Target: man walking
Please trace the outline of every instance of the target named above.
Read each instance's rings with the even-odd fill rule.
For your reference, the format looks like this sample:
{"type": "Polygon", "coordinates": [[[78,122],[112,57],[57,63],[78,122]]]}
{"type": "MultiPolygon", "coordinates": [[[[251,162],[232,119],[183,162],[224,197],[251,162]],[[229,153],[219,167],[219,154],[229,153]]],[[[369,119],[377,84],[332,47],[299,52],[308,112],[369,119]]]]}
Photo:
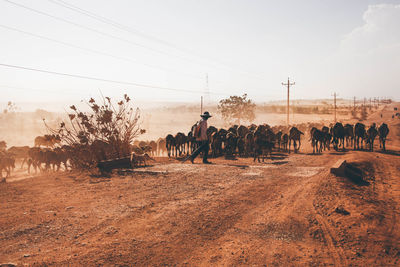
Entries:
{"type": "Polygon", "coordinates": [[[202,151],[203,153],[203,163],[206,164],[212,164],[208,160],[209,142],[207,134],[207,127],[208,129],[207,122],[208,118],[212,117],[209,113],[207,111],[200,115],[202,118],[196,126],[194,135],[199,146],[189,157],[185,159],[186,162],[189,158],[193,165],[195,159],[202,151]]]}

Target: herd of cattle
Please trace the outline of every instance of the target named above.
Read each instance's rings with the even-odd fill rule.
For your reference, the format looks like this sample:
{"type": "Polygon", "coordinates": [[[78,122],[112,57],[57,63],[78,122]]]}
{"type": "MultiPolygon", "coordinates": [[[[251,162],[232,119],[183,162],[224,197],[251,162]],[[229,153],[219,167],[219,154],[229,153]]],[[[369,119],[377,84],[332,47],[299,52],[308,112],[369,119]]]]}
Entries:
{"type": "MultiPolygon", "coordinates": [[[[385,144],[389,129],[387,124],[383,123],[378,127],[374,124],[368,127],[361,123],[353,125],[338,123],[330,127],[317,124],[299,124],[292,127],[278,126],[271,127],[267,124],[244,126],[235,125],[227,129],[220,129],[210,126],[207,131],[207,135],[210,142],[210,152],[212,157],[228,156],[252,157],[259,160],[271,155],[273,149],[290,153],[292,144],[295,153],[300,149],[302,135],[309,133],[309,140],[313,148],[313,153],[320,153],[324,150],[329,149],[332,143],[334,149],[338,150],[349,146],[355,149],[365,149],[373,150],[375,137],[379,137],[380,147],[385,150],[385,144]]],[[[15,167],[16,159],[21,161],[21,168],[26,165],[29,174],[32,167],[35,172],[52,170],[59,171],[62,165],[65,170],[71,169],[71,153],[74,153],[69,146],[60,146],[60,138],[54,135],[46,135],[35,138],[35,147],[21,146],[14,146],[7,149],[4,141],[0,141],[0,179],[5,171],[7,178],[15,167]]],[[[135,141],[129,149],[133,155],[143,155],[177,157],[184,157],[192,152],[198,147],[191,130],[187,135],[180,132],[175,135],[169,134],[164,138],[160,138],[156,141],[135,141]]],[[[97,160],[109,158],[107,146],[102,146],[101,152],[97,160]]]]}
{"type": "Polygon", "coordinates": [[[4,177],[2,172],[6,172],[6,177],[10,176],[12,170],[15,168],[16,160],[22,160],[21,169],[26,164],[29,174],[32,167],[37,173],[37,170],[47,170],[51,168],[58,171],[63,163],[65,169],[67,169],[68,153],[63,147],[54,147],[55,145],[60,143],[61,141],[59,137],[55,135],[47,135],[43,136],[39,136],[35,138],[35,147],[23,146],[13,146],[6,150],[6,143],[3,141],[0,142],[0,178],[4,177]]]}
{"type": "MultiPolygon", "coordinates": [[[[301,145],[301,136],[309,129],[309,140],[313,148],[313,153],[320,153],[324,150],[329,149],[332,143],[334,150],[342,149],[351,145],[355,149],[363,149],[363,143],[372,152],[375,138],[379,135],[380,146],[384,151],[387,136],[389,132],[388,126],[384,123],[378,127],[374,124],[367,128],[364,124],[360,123],[354,125],[337,123],[330,127],[314,124],[300,124],[290,128],[283,126],[277,126],[271,127],[267,124],[246,126],[240,125],[235,125],[227,129],[218,129],[212,126],[208,128],[207,133],[210,144],[211,155],[214,157],[225,155],[237,155],[243,157],[253,157],[259,161],[269,154],[270,156],[273,149],[290,153],[292,143],[294,152],[298,151],[301,145]]],[[[168,157],[174,156],[177,157],[192,153],[197,146],[191,131],[186,135],[180,132],[175,135],[168,134],[165,139],[158,139],[158,148],[164,148],[164,143],[167,150],[168,157]]]]}

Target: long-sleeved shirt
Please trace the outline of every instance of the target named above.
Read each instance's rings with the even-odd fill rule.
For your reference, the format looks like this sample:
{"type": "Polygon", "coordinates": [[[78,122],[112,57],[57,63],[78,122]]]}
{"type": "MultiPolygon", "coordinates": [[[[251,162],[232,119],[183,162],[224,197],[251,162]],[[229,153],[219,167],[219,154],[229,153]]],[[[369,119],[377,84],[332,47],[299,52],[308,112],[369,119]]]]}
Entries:
{"type": "Polygon", "coordinates": [[[208,140],[207,133],[207,128],[208,128],[207,124],[207,120],[203,119],[201,119],[199,123],[200,125],[200,137],[197,137],[196,140],[199,141],[204,141],[208,140]]]}

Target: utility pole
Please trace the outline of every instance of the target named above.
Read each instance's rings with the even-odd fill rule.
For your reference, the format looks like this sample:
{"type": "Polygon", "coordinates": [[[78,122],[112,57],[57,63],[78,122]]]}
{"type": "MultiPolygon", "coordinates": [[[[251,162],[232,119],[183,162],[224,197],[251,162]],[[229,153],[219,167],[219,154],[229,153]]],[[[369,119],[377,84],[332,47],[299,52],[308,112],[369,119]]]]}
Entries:
{"type": "Polygon", "coordinates": [[[336,99],[337,95],[336,92],[333,94],[334,98],[334,118],[335,124],[337,122],[336,111],[337,110],[336,99]]]}
{"type": "Polygon", "coordinates": [[[355,112],[356,109],[356,98],[354,95],[353,100],[353,106],[355,112]]]}
{"type": "Polygon", "coordinates": [[[203,113],[203,96],[201,96],[201,111],[200,115],[204,114],[203,113]]]}
{"type": "Polygon", "coordinates": [[[288,80],[286,84],[284,83],[282,83],[283,86],[287,86],[287,126],[289,126],[289,98],[290,86],[296,85],[295,84],[295,82],[291,83],[290,82],[289,77],[288,80]]]}
{"type": "Polygon", "coordinates": [[[209,105],[209,104],[211,100],[210,96],[209,79],[208,73],[206,73],[205,82],[204,99],[203,98],[204,102],[204,105],[209,105]]]}
{"type": "Polygon", "coordinates": [[[372,107],[372,102],[370,97],[369,101],[370,103],[369,108],[371,111],[372,107]]]}

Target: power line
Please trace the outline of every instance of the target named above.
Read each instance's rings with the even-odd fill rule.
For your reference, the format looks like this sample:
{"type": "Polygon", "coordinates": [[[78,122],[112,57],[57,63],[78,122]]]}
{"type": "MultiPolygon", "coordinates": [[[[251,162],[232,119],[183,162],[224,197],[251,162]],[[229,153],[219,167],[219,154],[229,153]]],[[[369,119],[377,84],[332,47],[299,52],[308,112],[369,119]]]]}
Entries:
{"type": "MultiPolygon", "coordinates": [[[[184,60],[193,64],[200,64],[187,58],[176,55],[171,54],[166,52],[149,47],[117,36],[101,31],[86,26],[60,17],[58,17],[42,11],[27,6],[8,0],[2,0],[17,7],[19,7],[41,15],[46,16],[59,21],[72,25],[76,27],[84,29],[106,37],[118,40],[129,44],[135,46],[143,48],[159,54],[175,57],[184,60]]],[[[198,78],[203,78],[198,75],[193,75],[185,73],[185,75],[189,75],[198,78]]],[[[55,4],[59,4],[60,3],[52,2],[55,4]]],[[[217,82],[222,82],[221,80],[217,82]]],[[[69,7],[63,6],[67,8],[69,7]]],[[[142,63],[145,65],[147,64],[142,63]]]]}
{"type": "Polygon", "coordinates": [[[188,51],[169,42],[162,40],[158,38],[144,33],[140,31],[134,29],[102,16],[90,11],[84,9],[61,0],[57,1],[53,0],[47,0],[55,4],[71,10],[87,16],[92,18],[96,20],[112,26],[119,29],[124,31],[147,39],[152,41],[157,42],[177,50],[180,50],[187,53],[188,51]]]}
{"type": "Polygon", "coordinates": [[[67,46],[93,53],[101,55],[106,56],[125,61],[137,64],[146,66],[151,68],[158,69],[163,71],[175,73],[182,74],[193,77],[203,79],[203,77],[186,73],[163,67],[150,64],[144,63],[131,59],[123,57],[118,56],[97,50],[92,49],[80,46],[70,43],[58,40],[44,36],[33,33],[4,25],[0,24],[0,27],[17,32],[32,36],[38,38],[57,43],[67,46]]]}
{"type": "MultiPolygon", "coordinates": [[[[16,6],[51,18],[83,29],[94,32],[103,36],[115,39],[136,46],[150,50],[159,54],[180,58],[180,59],[194,63],[192,60],[182,57],[175,55],[170,54],[138,43],[110,34],[92,28],[70,21],[47,13],[36,9],[31,8],[27,6],[8,0],[2,0],[16,6]]],[[[198,78],[203,78],[202,76],[190,74],[182,72],[174,71],[163,67],[163,70],[171,71],[198,78]]],[[[156,66],[144,63],[137,62],[137,63],[155,68],[161,68],[156,66]]]]}
{"type": "MultiPolygon", "coordinates": [[[[60,93],[52,90],[48,90],[33,88],[20,87],[8,85],[0,84],[0,88],[6,88],[23,91],[40,92],[51,93],[58,94],[60,93]]],[[[63,90],[63,94],[67,94],[76,96],[80,96],[83,94],[80,94],[74,93],[69,90],[65,89],[61,89],[63,90]]]]}
{"type": "Polygon", "coordinates": [[[150,50],[159,54],[162,54],[175,57],[186,60],[191,61],[190,59],[185,58],[174,55],[143,45],[111,34],[94,29],[81,24],[76,23],[72,21],[59,17],[50,14],[30,7],[8,0],[2,0],[4,1],[11,4],[21,8],[27,9],[28,10],[51,18],[83,29],[94,32],[100,35],[115,39],[136,46],[150,50]]]}
{"type": "MultiPolygon", "coordinates": [[[[51,18],[86,30],[94,32],[103,36],[111,38],[127,43],[131,45],[136,46],[150,50],[150,51],[165,55],[175,57],[184,60],[193,64],[199,64],[199,63],[187,58],[175,55],[143,45],[114,35],[97,30],[65,19],[50,14],[18,3],[8,0],[2,0],[17,7],[19,7],[51,18]]],[[[150,67],[160,69],[171,72],[183,74],[184,75],[201,79],[203,78],[202,76],[179,71],[149,64],[143,63],[136,61],[132,61],[136,63],[144,65],[150,67]]],[[[221,83],[226,83],[226,81],[214,80],[214,82],[221,83]]],[[[52,2],[55,4],[59,4],[60,3],[52,2]]],[[[69,7],[62,5],[67,8],[69,7]]],[[[48,0],[51,2],[53,1],[48,0]]]]}
{"type": "MultiPolygon", "coordinates": [[[[88,76],[76,74],[72,74],[60,72],[46,70],[21,66],[0,63],[0,66],[17,69],[32,71],[49,74],[55,75],[62,76],[77,78],[104,82],[117,84],[128,85],[132,86],[149,88],[165,90],[183,92],[199,94],[203,94],[202,90],[191,90],[183,89],[168,87],[152,85],[133,82],[120,81],[116,80],[106,79],[88,76]]],[[[215,95],[227,96],[226,94],[218,93],[212,93],[215,95]]]]}
{"type": "MultiPolygon", "coordinates": [[[[96,20],[112,26],[119,29],[135,35],[138,35],[149,40],[154,41],[183,52],[187,54],[193,54],[197,57],[201,57],[204,58],[205,56],[197,53],[191,50],[177,46],[171,43],[150,35],[144,33],[140,31],[136,30],[112,20],[105,17],[99,15],[95,13],[78,7],[61,0],[47,0],[55,4],[74,11],[92,18],[96,20]]],[[[232,67],[222,62],[220,62],[214,59],[207,59],[214,62],[214,68],[216,63],[224,67],[227,69],[256,77],[263,80],[265,79],[257,74],[251,73],[246,71],[238,70],[233,69],[232,67]]],[[[191,60],[190,61],[197,64],[202,64],[191,60]]],[[[182,59],[190,60],[186,58],[182,59]]]]}

